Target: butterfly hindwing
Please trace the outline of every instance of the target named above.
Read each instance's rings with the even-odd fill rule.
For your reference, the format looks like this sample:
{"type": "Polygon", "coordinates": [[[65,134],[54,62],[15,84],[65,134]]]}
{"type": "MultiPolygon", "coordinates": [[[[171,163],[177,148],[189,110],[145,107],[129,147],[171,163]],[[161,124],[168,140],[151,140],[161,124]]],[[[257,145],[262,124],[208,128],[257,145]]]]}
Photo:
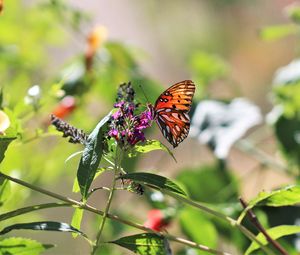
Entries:
{"type": "Polygon", "coordinates": [[[190,119],[188,114],[181,111],[177,111],[173,110],[173,111],[160,112],[157,116],[157,117],[156,121],[162,133],[167,140],[175,147],[187,137],[189,131],[190,125],[190,119]]]}
{"type": "Polygon", "coordinates": [[[167,140],[175,147],[187,137],[189,131],[190,123],[190,119],[188,115],[191,105],[195,89],[195,86],[193,82],[189,80],[186,80],[175,84],[162,93],[157,100],[154,107],[154,115],[157,123],[162,133],[167,140]]]}

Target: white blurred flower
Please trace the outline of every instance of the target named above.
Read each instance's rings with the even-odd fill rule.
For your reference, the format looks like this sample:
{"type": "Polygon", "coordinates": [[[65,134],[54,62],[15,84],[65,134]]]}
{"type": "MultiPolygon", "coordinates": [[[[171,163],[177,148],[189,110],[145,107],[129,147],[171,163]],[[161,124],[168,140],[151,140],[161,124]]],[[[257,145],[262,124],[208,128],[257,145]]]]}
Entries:
{"type": "Polygon", "coordinates": [[[35,85],[31,87],[30,87],[27,92],[27,94],[25,98],[25,100],[24,98],[26,104],[31,104],[36,106],[38,103],[41,97],[41,89],[39,85],[35,85]]]}
{"type": "Polygon", "coordinates": [[[258,124],[262,121],[262,116],[259,108],[249,101],[243,98],[236,98],[228,104],[219,101],[211,100],[204,100],[198,104],[192,118],[191,122],[190,137],[196,137],[202,144],[208,144],[213,151],[217,158],[222,159],[226,158],[232,145],[246,133],[248,129],[258,124]]]}
{"type": "Polygon", "coordinates": [[[278,86],[283,85],[290,83],[299,81],[300,79],[300,59],[296,59],[287,65],[282,67],[277,70],[274,76],[273,83],[274,86],[278,86]]]}
{"type": "Polygon", "coordinates": [[[161,192],[157,191],[156,191],[152,193],[150,197],[152,201],[159,202],[163,202],[164,200],[164,196],[161,192]]]}
{"type": "Polygon", "coordinates": [[[10,120],[7,114],[4,112],[0,110],[0,135],[1,135],[5,134],[5,130],[10,126],[10,120]]]}

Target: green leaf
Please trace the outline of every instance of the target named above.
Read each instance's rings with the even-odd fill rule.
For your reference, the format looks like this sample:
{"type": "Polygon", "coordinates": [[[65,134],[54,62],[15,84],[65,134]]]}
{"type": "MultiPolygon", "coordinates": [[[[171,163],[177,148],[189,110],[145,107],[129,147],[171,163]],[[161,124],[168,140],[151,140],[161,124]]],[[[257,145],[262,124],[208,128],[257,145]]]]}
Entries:
{"type": "MultiPolygon", "coordinates": [[[[280,225],[282,226],[277,226],[266,230],[267,232],[271,237],[271,238],[275,240],[281,237],[298,233],[300,232],[300,226],[290,225],[280,225]]],[[[250,246],[248,248],[245,253],[245,255],[247,255],[260,248],[260,247],[256,242],[252,242],[250,246]]],[[[266,245],[269,243],[268,242],[265,237],[262,233],[259,233],[256,237],[258,240],[262,242],[262,244],[266,245]]]]}
{"type": "Polygon", "coordinates": [[[225,171],[221,169],[216,165],[210,166],[203,166],[200,168],[191,169],[187,168],[181,169],[181,170],[176,178],[179,182],[183,184],[187,191],[191,199],[203,202],[220,204],[226,202],[227,203],[231,201],[235,202],[238,195],[238,185],[237,181],[233,175],[229,171],[225,171]]]}
{"type": "Polygon", "coordinates": [[[292,7],[287,8],[287,13],[290,19],[294,22],[298,24],[300,24],[300,7],[295,5],[290,6],[292,7]]]}
{"type": "Polygon", "coordinates": [[[69,232],[76,233],[86,237],[86,235],[82,232],[66,223],[57,222],[49,221],[45,221],[41,222],[38,222],[22,223],[11,225],[7,227],[5,227],[1,232],[0,230],[0,235],[3,235],[13,230],[21,230],[19,229],[25,230],[23,229],[30,230],[35,230],[50,231],[69,232]]]}
{"type": "MultiPolygon", "coordinates": [[[[74,181],[73,185],[72,192],[76,193],[80,191],[80,189],[77,178],[75,178],[74,181]]],[[[108,168],[98,168],[96,173],[94,177],[94,180],[106,170],[108,168]]]]}
{"type": "Polygon", "coordinates": [[[9,144],[14,140],[16,139],[16,136],[10,137],[9,137],[6,135],[0,135],[0,163],[2,162],[5,156],[5,153],[7,149],[9,144]]]}
{"type": "Polygon", "coordinates": [[[247,208],[243,211],[239,217],[238,222],[241,222],[242,220],[245,216],[247,211],[255,206],[269,206],[274,207],[287,206],[291,206],[300,203],[300,185],[292,185],[281,189],[269,192],[264,192],[266,191],[261,192],[253,199],[249,202],[247,208]]]}
{"type": "Polygon", "coordinates": [[[136,172],[138,173],[128,173],[117,178],[120,179],[129,179],[138,183],[139,183],[157,188],[162,190],[166,190],[186,196],[186,193],[176,184],[170,180],[165,177],[158,175],[150,173],[136,172]]]}
{"type": "Polygon", "coordinates": [[[81,193],[84,199],[86,199],[88,194],[89,189],[95,176],[98,167],[102,156],[103,150],[103,132],[102,128],[104,124],[108,121],[110,117],[110,112],[98,123],[96,127],[89,136],[87,143],[82,155],[79,165],[77,173],[77,178],[81,193]]]}
{"type": "Polygon", "coordinates": [[[198,210],[191,208],[186,208],[181,211],[179,218],[180,220],[180,225],[185,234],[193,241],[207,246],[213,248],[217,247],[218,234],[216,229],[214,225],[211,220],[206,217],[198,210]]]}
{"type": "Polygon", "coordinates": [[[3,204],[9,196],[10,194],[10,185],[9,181],[5,178],[4,177],[0,177],[0,206],[4,205],[3,204]]]}
{"type": "Polygon", "coordinates": [[[140,234],[123,237],[117,240],[109,242],[113,243],[130,250],[137,254],[144,255],[169,255],[171,254],[167,244],[166,243],[166,239],[161,236],[151,233],[144,233],[140,234]]]}
{"type": "Polygon", "coordinates": [[[249,202],[248,208],[251,208],[257,205],[263,205],[276,207],[283,206],[289,206],[294,205],[300,203],[300,185],[292,185],[281,189],[269,192],[265,192],[265,191],[259,193],[257,197],[253,199],[249,202]]]}
{"type": "Polygon", "coordinates": [[[144,143],[140,143],[134,146],[134,148],[130,151],[129,156],[130,157],[136,156],[139,153],[147,153],[156,150],[162,150],[166,152],[176,161],[176,159],[173,154],[168,147],[167,147],[159,141],[157,140],[148,140],[144,143]]]}
{"type": "MultiPolygon", "coordinates": [[[[81,223],[83,215],[84,210],[79,208],[75,208],[74,214],[73,215],[71,224],[74,228],[79,229],[81,228],[81,223]]],[[[74,232],[73,234],[72,232],[72,235],[75,239],[78,235],[78,233],[74,232]]]]}
{"type": "Polygon", "coordinates": [[[289,35],[295,34],[298,30],[298,28],[296,25],[292,24],[287,24],[285,25],[281,25],[271,26],[263,28],[260,32],[260,36],[263,40],[270,41],[280,39],[289,35]]]}
{"type": "Polygon", "coordinates": [[[207,86],[212,82],[216,80],[221,78],[226,77],[229,72],[229,65],[222,59],[218,56],[214,54],[209,53],[202,51],[194,52],[189,62],[190,66],[193,76],[193,80],[197,86],[198,93],[203,97],[205,94],[207,86]]]}
{"type": "Polygon", "coordinates": [[[46,203],[44,204],[34,205],[17,209],[6,213],[0,214],[0,222],[5,220],[11,218],[24,214],[34,211],[44,209],[58,207],[68,207],[72,206],[71,204],[67,203],[46,203]]]}
{"type": "Polygon", "coordinates": [[[38,255],[50,248],[54,247],[54,245],[50,244],[42,244],[35,240],[33,240],[25,238],[17,238],[13,237],[11,238],[7,238],[0,241],[0,254],[3,255],[16,255],[20,254],[21,255],[38,255]]]}

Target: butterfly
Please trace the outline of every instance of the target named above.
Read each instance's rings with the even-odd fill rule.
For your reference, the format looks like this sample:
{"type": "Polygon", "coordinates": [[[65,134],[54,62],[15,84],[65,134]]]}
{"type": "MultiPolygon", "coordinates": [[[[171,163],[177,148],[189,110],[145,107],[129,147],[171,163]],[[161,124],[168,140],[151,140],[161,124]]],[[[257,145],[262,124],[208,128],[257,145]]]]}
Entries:
{"type": "Polygon", "coordinates": [[[189,132],[190,126],[190,119],[188,113],[190,111],[191,105],[195,90],[195,84],[190,80],[184,80],[173,85],[166,90],[160,95],[156,101],[154,106],[151,106],[152,116],[153,116],[163,135],[167,140],[174,148],[186,138],[189,132]]]}

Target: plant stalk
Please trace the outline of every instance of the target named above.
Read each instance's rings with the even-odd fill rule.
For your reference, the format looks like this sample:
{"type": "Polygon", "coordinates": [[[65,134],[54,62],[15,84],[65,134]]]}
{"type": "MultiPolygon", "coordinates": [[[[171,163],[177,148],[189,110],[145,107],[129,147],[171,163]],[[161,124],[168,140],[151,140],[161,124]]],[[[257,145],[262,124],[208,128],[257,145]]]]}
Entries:
{"type": "Polygon", "coordinates": [[[114,193],[116,184],[116,176],[120,167],[121,162],[122,158],[122,154],[121,150],[117,149],[119,148],[117,145],[115,161],[113,165],[114,166],[113,173],[113,179],[111,187],[109,193],[109,195],[104,212],[101,224],[98,232],[96,238],[96,242],[94,246],[93,247],[91,254],[92,255],[96,254],[96,252],[100,245],[101,236],[103,231],[104,227],[108,214],[110,208],[114,193]]]}
{"type": "MultiPolygon", "coordinates": [[[[160,235],[165,235],[167,239],[186,245],[190,247],[194,248],[208,252],[212,254],[223,255],[229,255],[231,254],[220,251],[215,250],[210,248],[190,241],[185,239],[162,233],[155,231],[140,224],[118,217],[118,216],[107,213],[107,218],[121,223],[141,230],[146,232],[153,233],[160,235]]],[[[0,176],[1,176],[7,179],[20,185],[48,196],[65,202],[71,206],[78,207],[96,214],[103,216],[105,213],[87,204],[82,204],[84,203],[60,195],[55,193],[36,186],[28,183],[19,179],[12,177],[0,172],[0,176]]],[[[43,210],[43,207],[38,208],[43,210]]]]}

